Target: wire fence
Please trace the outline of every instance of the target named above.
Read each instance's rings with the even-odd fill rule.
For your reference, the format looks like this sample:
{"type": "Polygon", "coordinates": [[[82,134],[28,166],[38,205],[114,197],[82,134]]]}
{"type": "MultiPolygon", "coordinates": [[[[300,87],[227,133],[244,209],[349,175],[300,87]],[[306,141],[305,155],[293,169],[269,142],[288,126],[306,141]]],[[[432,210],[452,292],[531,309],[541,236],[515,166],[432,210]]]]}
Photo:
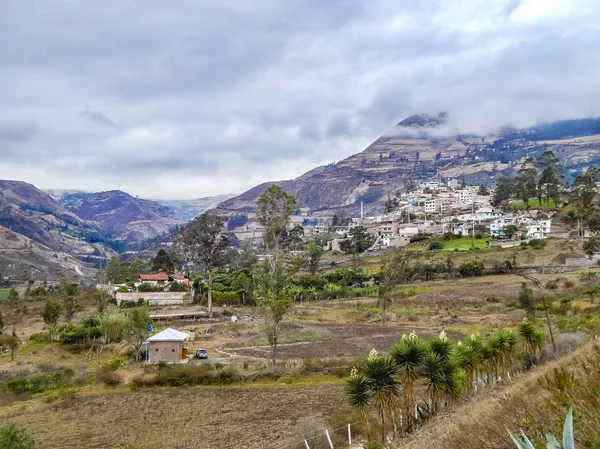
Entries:
{"type": "Polygon", "coordinates": [[[352,430],[354,425],[360,422],[354,422],[327,429],[324,428],[302,436],[303,438],[287,444],[283,446],[278,446],[278,449],[344,449],[352,446],[357,442],[353,438],[352,430]]]}

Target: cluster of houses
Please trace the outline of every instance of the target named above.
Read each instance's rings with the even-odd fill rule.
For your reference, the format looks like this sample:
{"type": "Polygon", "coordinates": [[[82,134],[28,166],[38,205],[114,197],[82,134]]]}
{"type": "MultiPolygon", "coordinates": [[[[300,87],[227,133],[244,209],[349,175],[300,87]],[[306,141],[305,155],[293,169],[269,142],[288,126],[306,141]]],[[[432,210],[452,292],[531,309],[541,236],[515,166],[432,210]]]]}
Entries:
{"type": "MultiPolygon", "coordinates": [[[[472,236],[484,231],[494,238],[503,239],[512,237],[530,239],[542,239],[547,238],[551,228],[551,220],[537,220],[521,215],[506,215],[491,206],[490,202],[493,191],[483,195],[479,186],[463,186],[455,179],[450,179],[446,184],[442,183],[438,176],[438,180],[423,182],[417,189],[401,195],[398,207],[393,212],[377,216],[354,218],[348,227],[337,227],[333,232],[340,235],[328,242],[325,250],[339,250],[345,234],[353,226],[364,226],[374,238],[373,250],[392,247],[399,247],[407,245],[419,234],[439,235],[449,233],[465,236],[472,236]]],[[[316,226],[309,232],[316,234],[332,230],[326,226],[316,226]]]]}

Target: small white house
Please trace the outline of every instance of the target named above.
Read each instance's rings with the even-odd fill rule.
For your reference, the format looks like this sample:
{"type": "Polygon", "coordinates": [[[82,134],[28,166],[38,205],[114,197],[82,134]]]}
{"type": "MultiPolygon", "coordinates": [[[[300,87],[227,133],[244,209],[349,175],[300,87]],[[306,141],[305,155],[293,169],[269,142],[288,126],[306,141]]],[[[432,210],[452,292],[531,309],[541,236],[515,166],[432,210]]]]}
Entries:
{"type": "Polygon", "coordinates": [[[188,342],[187,342],[189,335],[183,332],[170,328],[168,328],[148,338],[144,343],[147,352],[146,361],[152,363],[162,361],[174,361],[187,360],[188,342]]]}

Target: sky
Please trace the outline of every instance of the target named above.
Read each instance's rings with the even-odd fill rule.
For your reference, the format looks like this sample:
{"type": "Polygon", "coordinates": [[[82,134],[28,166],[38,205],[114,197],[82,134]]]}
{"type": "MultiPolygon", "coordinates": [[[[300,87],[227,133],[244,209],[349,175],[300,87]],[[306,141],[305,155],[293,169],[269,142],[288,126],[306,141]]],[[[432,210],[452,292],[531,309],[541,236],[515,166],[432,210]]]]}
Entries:
{"type": "Polygon", "coordinates": [[[188,199],[228,193],[240,193],[260,183],[293,178],[317,166],[337,161],[359,152],[405,117],[417,113],[447,111],[453,128],[463,132],[482,132],[506,125],[523,127],[550,120],[600,115],[600,57],[600,3],[596,0],[326,0],[0,0],[0,178],[23,180],[44,189],[109,190],[118,188],[143,198],[188,199]]]}

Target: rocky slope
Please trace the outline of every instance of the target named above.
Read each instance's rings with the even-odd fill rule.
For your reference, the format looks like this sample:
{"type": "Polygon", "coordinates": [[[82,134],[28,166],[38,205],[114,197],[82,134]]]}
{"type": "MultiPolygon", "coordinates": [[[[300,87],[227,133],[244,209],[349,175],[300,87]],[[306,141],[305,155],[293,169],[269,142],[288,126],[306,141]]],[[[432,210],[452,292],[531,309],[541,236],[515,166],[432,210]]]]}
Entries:
{"type": "Polygon", "coordinates": [[[58,204],[47,194],[25,182],[0,180],[0,270],[5,274],[18,279],[33,278],[43,280],[50,279],[60,271],[65,271],[73,276],[85,276],[96,263],[110,256],[112,251],[102,244],[102,235],[92,224],[78,217],[72,212],[58,204]]]}
{"type": "Polygon", "coordinates": [[[378,139],[363,151],[337,163],[316,168],[293,180],[264,183],[220,204],[217,209],[225,215],[246,214],[252,217],[257,199],[269,185],[277,183],[285,190],[295,195],[301,205],[316,215],[331,215],[342,210],[348,215],[357,215],[362,201],[367,212],[380,211],[386,198],[404,190],[412,180],[433,179],[436,175],[459,178],[465,182],[490,185],[502,174],[515,172],[523,158],[529,156],[537,157],[546,150],[553,150],[563,164],[567,179],[584,166],[600,163],[600,119],[589,119],[562,121],[524,130],[505,129],[489,135],[456,135],[447,127],[447,114],[441,113],[435,116],[421,114],[409,117],[401,122],[386,135],[378,139]]]}
{"type": "Polygon", "coordinates": [[[95,193],[85,193],[65,194],[59,199],[59,203],[66,207],[80,218],[93,224],[115,239],[123,239],[129,242],[137,242],[152,238],[158,235],[168,232],[182,222],[171,208],[164,206],[157,202],[133,197],[127,193],[117,190],[95,193]]]}

